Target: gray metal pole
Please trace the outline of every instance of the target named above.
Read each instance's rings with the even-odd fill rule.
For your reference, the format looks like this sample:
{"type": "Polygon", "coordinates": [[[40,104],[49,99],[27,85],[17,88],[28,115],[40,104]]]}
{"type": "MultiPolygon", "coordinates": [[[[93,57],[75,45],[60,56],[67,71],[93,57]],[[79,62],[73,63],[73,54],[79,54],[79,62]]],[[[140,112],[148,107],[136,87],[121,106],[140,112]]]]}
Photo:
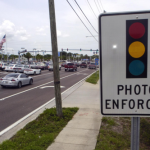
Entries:
{"type": "Polygon", "coordinates": [[[140,132],[140,117],[132,117],[131,124],[131,150],[139,150],[139,146],[140,132]]]}

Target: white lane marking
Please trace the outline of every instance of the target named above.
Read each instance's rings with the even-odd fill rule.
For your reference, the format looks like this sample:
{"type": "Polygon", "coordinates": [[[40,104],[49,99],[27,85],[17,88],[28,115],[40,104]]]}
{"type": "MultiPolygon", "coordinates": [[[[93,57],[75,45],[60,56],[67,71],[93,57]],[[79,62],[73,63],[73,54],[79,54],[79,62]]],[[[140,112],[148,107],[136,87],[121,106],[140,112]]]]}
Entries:
{"type": "Polygon", "coordinates": [[[45,73],[47,74],[43,74],[35,76],[29,76],[33,78],[34,78],[45,75],[49,74],[53,74],[51,73],[45,73]]]}
{"type": "MultiPolygon", "coordinates": [[[[54,89],[54,86],[43,86],[45,87],[40,87],[40,89],[48,88],[49,87],[53,87],[54,89]]],[[[60,86],[60,88],[65,88],[65,86],[60,86]]]]}
{"type": "Polygon", "coordinates": [[[77,75],[82,75],[80,74],[85,75],[89,75],[86,73],[77,73],[77,75]]]}
{"type": "Polygon", "coordinates": [[[7,74],[9,72],[2,72],[4,73],[0,72],[0,74],[7,74]]]}
{"type": "MultiPolygon", "coordinates": [[[[41,109],[50,103],[55,100],[55,97],[53,98],[46,103],[41,106],[33,111],[22,118],[11,125],[0,132],[0,136],[1,136],[8,131],[23,121],[35,113],[39,110],[41,109]]],[[[96,71],[92,73],[86,77],[75,84],[60,94],[63,94],[78,84],[90,76],[94,73],[96,72],[96,71]]]]}
{"type": "MultiPolygon", "coordinates": [[[[37,86],[33,88],[31,88],[27,90],[21,91],[23,92],[19,92],[15,94],[2,98],[0,100],[1,101],[14,96],[21,94],[26,92],[37,88],[48,84],[53,82],[55,81],[50,81],[52,82],[48,82],[44,84],[37,86]]],[[[63,79],[76,74],[77,73],[73,73],[73,74],[60,78],[61,79],[63,79]]],[[[80,72],[86,71],[84,70],[80,72]]]]}

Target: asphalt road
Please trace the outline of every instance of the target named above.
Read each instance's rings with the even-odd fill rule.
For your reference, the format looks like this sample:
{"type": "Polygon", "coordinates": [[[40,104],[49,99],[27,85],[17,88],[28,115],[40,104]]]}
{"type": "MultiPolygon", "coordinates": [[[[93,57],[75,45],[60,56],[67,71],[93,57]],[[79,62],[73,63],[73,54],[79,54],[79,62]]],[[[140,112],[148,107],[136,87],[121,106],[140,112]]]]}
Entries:
{"type": "MultiPolygon", "coordinates": [[[[32,76],[34,81],[32,85],[26,85],[19,89],[20,88],[1,88],[0,86],[0,132],[23,117],[55,97],[54,92],[53,72],[52,71],[44,70],[41,75],[29,75],[32,76]]],[[[95,70],[84,68],[79,68],[79,66],[77,72],[65,72],[63,67],[60,73],[60,81],[62,88],[61,87],[61,92],[62,92],[66,90],[90,74],[95,71],[95,70]]],[[[4,72],[0,72],[0,78],[4,76],[9,73],[2,71],[4,72]]]]}

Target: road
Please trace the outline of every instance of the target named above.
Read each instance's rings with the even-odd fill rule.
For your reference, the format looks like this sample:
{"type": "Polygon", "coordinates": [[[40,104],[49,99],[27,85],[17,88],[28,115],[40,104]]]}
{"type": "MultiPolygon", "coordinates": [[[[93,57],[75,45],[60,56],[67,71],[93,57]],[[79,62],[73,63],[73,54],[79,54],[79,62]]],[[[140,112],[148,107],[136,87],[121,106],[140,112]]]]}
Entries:
{"type": "MultiPolygon", "coordinates": [[[[52,71],[44,70],[41,75],[29,75],[32,76],[34,81],[32,85],[23,86],[22,88],[4,88],[0,87],[0,132],[23,117],[39,107],[47,102],[53,98],[54,98],[54,90],[53,73],[52,71]]],[[[66,90],[96,70],[94,70],[89,69],[85,68],[79,68],[79,66],[77,72],[65,72],[63,67],[60,73],[60,81],[62,88],[61,87],[61,92],[65,91],[66,90]]],[[[2,71],[4,72],[0,72],[0,78],[1,78],[7,74],[9,73],[2,71]]]]}

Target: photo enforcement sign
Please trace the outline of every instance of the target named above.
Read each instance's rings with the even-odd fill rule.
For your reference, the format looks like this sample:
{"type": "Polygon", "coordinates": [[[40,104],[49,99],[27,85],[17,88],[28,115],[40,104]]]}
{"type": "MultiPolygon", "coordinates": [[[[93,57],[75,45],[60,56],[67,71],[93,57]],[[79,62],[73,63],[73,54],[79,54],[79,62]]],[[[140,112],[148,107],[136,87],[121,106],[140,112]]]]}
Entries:
{"type": "Polygon", "coordinates": [[[111,115],[122,116],[120,115],[129,116],[146,116],[150,115],[150,11],[145,11],[143,12],[138,12],[116,13],[107,13],[99,15],[99,38],[100,60],[100,91],[101,95],[100,99],[101,103],[100,105],[101,109],[101,113],[104,115],[111,115]]]}

